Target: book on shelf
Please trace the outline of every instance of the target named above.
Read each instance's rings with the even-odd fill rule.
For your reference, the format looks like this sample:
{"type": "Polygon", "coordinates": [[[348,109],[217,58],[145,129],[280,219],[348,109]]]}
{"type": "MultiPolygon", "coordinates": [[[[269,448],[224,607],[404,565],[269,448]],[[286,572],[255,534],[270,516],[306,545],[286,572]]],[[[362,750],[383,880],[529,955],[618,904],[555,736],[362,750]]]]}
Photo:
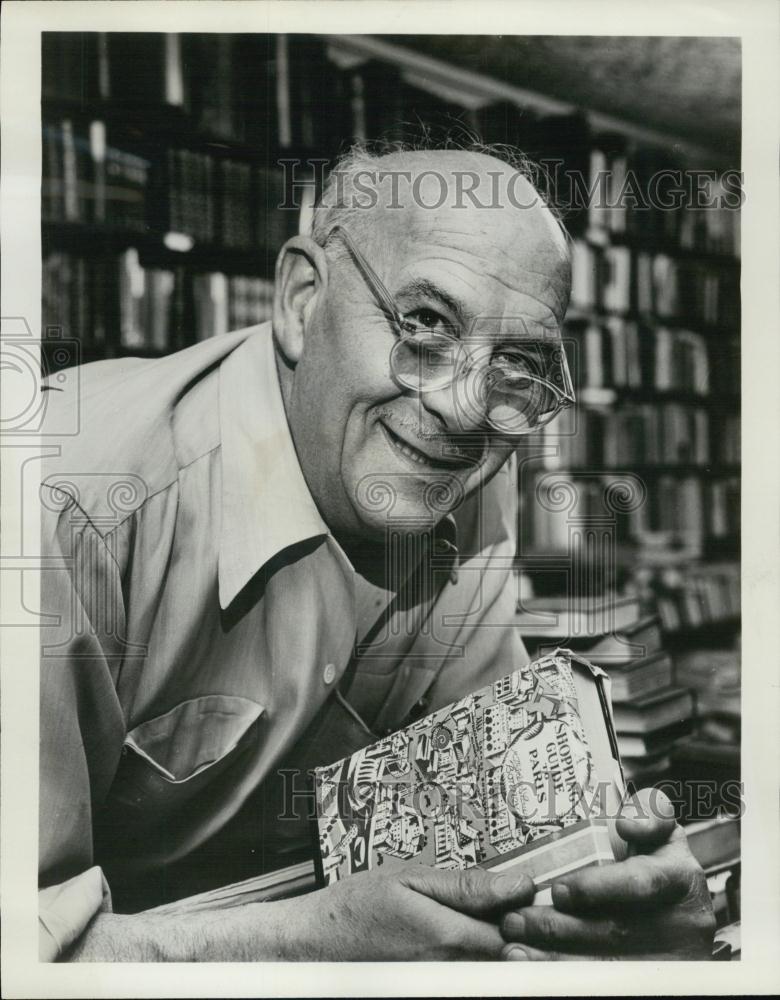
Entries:
{"type": "Polygon", "coordinates": [[[274,289],[273,281],[253,275],[230,275],[220,272],[188,273],[181,263],[167,268],[146,266],[137,247],[130,247],[116,255],[86,255],[57,251],[48,252],[44,257],[42,271],[42,322],[44,329],[57,328],[81,342],[82,348],[130,351],[136,350],[164,353],[208,337],[262,323],[271,318],[274,289]]]}
{"type": "Polygon", "coordinates": [[[638,250],[622,245],[595,245],[580,237],[572,240],[572,288],[570,305],[575,315],[592,313],[625,314],[633,310],[644,320],[659,321],[668,326],[704,325],[738,328],[740,319],[739,302],[739,276],[732,265],[711,265],[689,260],[681,261],[668,254],[638,250]]]}
{"type": "Polygon", "coordinates": [[[109,32],[107,36],[107,56],[110,98],[115,105],[148,111],[166,105],[179,108],[187,106],[187,96],[181,45],[181,35],[174,33],[152,32],[109,32]]]}
{"type": "Polygon", "coordinates": [[[684,572],[667,573],[657,596],[658,608],[665,632],[670,633],[738,619],[741,608],[740,565],[736,562],[719,562],[709,564],[703,563],[687,567],[684,572]]]}
{"type": "Polygon", "coordinates": [[[542,440],[555,446],[545,452],[544,463],[547,468],[577,468],[591,466],[596,470],[658,465],[706,467],[710,460],[709,439],[710,420],[707,410],[700,406],[666,401],[654,403],[631,403],[603,412],[585,407],[574,413],[569,408],[559,419],[543,428],[542,440]]]}
{"type": "Polygon", "coordinates": [[[737,534],[740,526],[741,492],[741,483],[738,475],[727,478],[718,478],[707,483],[706,501],[708,513],[708,527],[710,535],[714,538],[728,538],[737,534]]]}
{"type": "Polygon", "coordinates": [[[68,118],[62,118],[56,121],[46,121],[43,126],[42,200],[41,205],[43,221],[107,225],[112,227],[143,231],[147,230],[147,194],[150,181],[151,162],[137,152],[122,148],[118,138],[111,135],[102,119],[93,119],[87,123],[68,118]]]}
{"type": "Polygon", "coordinates": [[[208,136],[225,140],[243,139],[243,123],[239,120],[238,83],[237,79],[238,67],[234,56],[235,36],[219,33],[211,35],[202,33],[193,33],[185,36],[183,52],[188,77],[191,112],[197,129],[208,136]]]}
{"type": "Polygon", "coordinates": [[[249,163],[220,158],[217,162],[218,174],[218,184],[221,191],[220,241],[224,247],[241,249],[251,246],[253,237],[251,213],[246,210],[251,203],[252,169],[249,163]]]}
{"type": "Polygon", "coordinates": [[[198,341],[217,335],[261,323],[271,318],[274,287],[272,281],[252,276],[229,275],[219,272],[195,274],[192,281],[195,311],[195,336],[198,341]]]}
{"type": "Polygon", "coordinates": [[[678,722],[689,720],[693,716],[694,704],[691,692],[685,688],[670,686],[640,698],[634,698],[629,701],[616,702],[613,706],[613,717],[616,730],[619,738],[623,735],[648,734],[678,722]]]}
{"type": "Polygon", "coordinates": [[[604,249],[602,256],[603,277],[601,283],[601,307],[604,311],[614,313],[625,313],[630,309],[631,299],[631,250],[624,246],[609,246],[604,249]]]}
{"type": "Polygon", "coordinates": [[[705,397],[709,394],[709,357],[704,337],[692,331],[662,326],[640,330],[636,322],[614,315],[605,318],[602,322],[573,320],[568,323],[566,333],[574,350],[574,366],[579,389],[607,387],[626,389],[646,388],[660,393],[674,391],[705,397]]]}
{"type": "Polygon", "coordinates": [[[210,244],[216,242],[217,230],[215,217],[216,193],[214,156],[184,148],[168,148],[166,156],[166,197],[168,208],[168,230],[187,235],[198,244],[210,244]]]}
{"type": "Polygon", "coordinates": [[[108,342],[112,327],[111,317],[115,295],[116,281],[111,261],[101,257],[89,257],[62,252],[55,252],[45,255],[42,264],[42,325],[45,330],[59,330],[68,338],[77,339],[83,348],[102,347],[108,342]]]}
{"type": "Polygon", "coordinates": [[[168,231],[183,234],[199,245],[216,245],[230,250],[262,252],[275,255],[285,240],[294,233],[297,223],[296,212],[285,207],[284,177],[280,169],[182,146],[170,146],[153,163],[148,153],[97,118],[88,122],[64,118],[45,122],[43,129],[43,173],[41,193],[41,213],[44,221],[104,225],[112,230],[125,230],[141,233],[168,231]]]}
{"type": "Polygon", "coordinates": [[[609,201],[609,180],[608,157],[604,150],[595,145],[590,151],[590,164],[588,193],[589,197],[587,221],[588,225],[587,234],[589,238],[595,242],[607,242],[610,218],[609,201]]]}
{"type": "Polygon", "coordinates": [[[320,877],[328,885],[354,873],[380,867],[385,871],[416,862],[453,870],[479,865],[494,870],[518,869],[529,873],[545,892],[537,894],[536,902],[547,900],[549,884],[556,876],[587,865],[607,863],[624,854],[608,816],[621,797],[622,783],[603,672],[566,649],[552,653],[338,762],[315,769],[315,797],[320,849],[320,877]]]}
{"type": "Polygon", "coordinates": [[[595,309],[598,299],[598,259],[595,250],[584,239],[576,238],[572,242],[572,282],[570,306],[585,311],[595,309]]]}
{"type": "Polygon", "coordinates": [[[42,98],[79,103],[106,100],[109,96],[110,89],[107,34],[102,32],[43,31],[41,35],[42,98]]]}
{"type": "Polygon", "coordinates": [[[120,310],[119,318],[120,344],[125,349],[151,349],[161,352],[171,349],[174,344],[176,321],[176,297],[177,273],[173,270],[143,267],[140,263],[138,251],[134,248],[130,248],[119,257],[119,288],[120,310]]]}
{"type": "Polygon", "coordinates": [[[724,177],[701,176],[698,181],[702,206],[691,205],[682,213],[679,237],[680,246],[690,250],[700,250],[710,253],[719,253],[740,258],[740,210],[741,192],[735,185],[735,178],[731,176],[727,185],[724,177]]]}
{"type": "Polygon", "coordinates": [[[628,161],[625,155],[618,153],[611,156],[607,185],[608,203],[609,207],[608,226],[611,233],[625,234],[627,224],[628,208],[626,194],[629,181],[628,172],[628,161]]]}

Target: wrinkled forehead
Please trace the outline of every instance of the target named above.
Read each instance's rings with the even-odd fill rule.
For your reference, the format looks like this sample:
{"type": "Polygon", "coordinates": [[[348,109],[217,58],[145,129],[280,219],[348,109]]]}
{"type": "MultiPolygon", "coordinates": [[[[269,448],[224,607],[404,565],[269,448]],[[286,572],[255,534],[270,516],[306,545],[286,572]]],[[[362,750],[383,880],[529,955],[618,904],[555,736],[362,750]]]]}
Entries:
{"type": "Polygon", "coordinates": [[[473,202],[455,198],[457,179],[449,175],[452,192],[447,186],[447,175],[442,173],[440,179],[430,173],[420,180],[416,196],[396,211],[385,209],[380,213],[386,234],[384,251],[398,288],[408,283],[436,287],[463,306],[464,318],[473,331],[493,337],[524,326],[537,337],[559,329],[569,299],[570,267],[565,238],[552,215],[528,181],[515,173],[515,182],[503,175],[483,190],[473,202]]]}

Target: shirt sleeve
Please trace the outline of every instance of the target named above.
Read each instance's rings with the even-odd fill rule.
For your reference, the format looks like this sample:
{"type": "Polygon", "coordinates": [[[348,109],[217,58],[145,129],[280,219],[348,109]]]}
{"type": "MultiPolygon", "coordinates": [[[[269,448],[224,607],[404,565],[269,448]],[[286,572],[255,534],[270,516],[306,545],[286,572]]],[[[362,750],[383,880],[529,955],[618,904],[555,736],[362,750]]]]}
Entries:
{"type": "Polygon", "coordinates": [[[93,866],[92,814],[106,793],[115,772],[125,733],[124,720],[114,684],[121,660],[125,618],[119,567],[107,543],[77,506],[43,486],[42,548],[45,558],[41,590],[42,615],[40,673],[39,909],[42,960],[55,960],[76,940],[96,913],[108,904],[101,870],[93,866]]]}
{"type": "Polygon", "coordinates": [[[39,895],[39,961],[52,962],[61,957],[84,931],[97,912],[111,912],[111,897],[107,882],[100,868],[95,866],[62,883],[40,890],[39,895]]]}
{"type": "Polygon", "coordinates": [[[450,637],[453,652],[446,656],[427,695],[427,710],[434,711],[509,673],[528,662],[529,658],[515,623],[517,592],[514,569],[516,551],[517,493],[515,464],[513,460],[506,464],[485,489],[469,500],[457,517],[461,558],[457,581],[447,584],[436,603],[434,611],[438,633],[450,637]]]}

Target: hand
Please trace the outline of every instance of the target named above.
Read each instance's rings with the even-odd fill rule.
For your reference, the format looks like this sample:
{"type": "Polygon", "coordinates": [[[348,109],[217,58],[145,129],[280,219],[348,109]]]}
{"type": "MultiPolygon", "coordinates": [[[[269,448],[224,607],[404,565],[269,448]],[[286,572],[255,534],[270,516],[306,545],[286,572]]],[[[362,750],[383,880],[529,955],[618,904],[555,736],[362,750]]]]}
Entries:
{"type": "Polygon", "coordinates": [[[617,819],[617,832],[635,850],[632,857],[612,865],[586,868],[555,881],[552,891],[553,906],[528,907],[506,914],[500,929],[508,943],[501,955],[505,960],[528,960],[643,959],[647,960],[704,959],[711,958],[715,921],[704,874],[688,848],[686,836],[674,819],[673,806],[661,791],[645,789],[637,795],[640,818],[617,819]]]}
{"type": "Polygon", "coordinates": [[[494,874],[477,868],[454,872],[413,865],[388,874],[375,872],[355,875],[324,890],[287,902],[288,917],[277,957],[290,960],[369,961],[396,960],[462,960],[499,959],[504,942],[498,927],[501,915],[509,909],[530,904],[534,894],[533,881],[519,873],[494,874]]]}
{"type": "Polygon", "coordinates": [[[414,865],[393,873],[372,872],[353,876],[326,889],[293,899],[270,903],[252,903],[226,908],[168,914],[98,914],[66,958],[71,961],[255,961],[499,959],[504,942],[497,924],[506,910],[531,903],[535,891],[529,877],[515,873],[495,874],[478,869],[450,872],[414,865]]]}

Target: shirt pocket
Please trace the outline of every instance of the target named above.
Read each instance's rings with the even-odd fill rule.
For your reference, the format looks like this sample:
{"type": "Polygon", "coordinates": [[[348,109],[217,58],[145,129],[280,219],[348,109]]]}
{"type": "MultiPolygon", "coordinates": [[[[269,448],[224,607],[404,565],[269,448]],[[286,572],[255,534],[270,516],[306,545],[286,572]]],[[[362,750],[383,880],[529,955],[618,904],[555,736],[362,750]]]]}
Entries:
{"type": "Polygon", "coordinates": [[[149,720],[129,731],[125,739],[119,767],[105,804],[115,820],[137,825],[152,826],[168,818],[229,769],[257,741],[259,721],[265,710],[259,703],[239,696],[223,695],[206,695],[185,701],[164,714],[149,720]]]}

